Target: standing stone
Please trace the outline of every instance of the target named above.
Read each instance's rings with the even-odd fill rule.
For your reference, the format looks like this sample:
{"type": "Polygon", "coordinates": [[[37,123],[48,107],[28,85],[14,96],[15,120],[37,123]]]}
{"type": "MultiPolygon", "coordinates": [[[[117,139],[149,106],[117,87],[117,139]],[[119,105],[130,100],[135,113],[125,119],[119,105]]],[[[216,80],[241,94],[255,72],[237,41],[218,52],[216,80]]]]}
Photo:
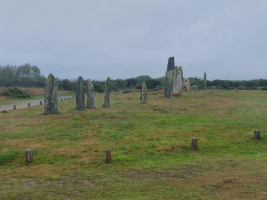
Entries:
{"type": "Polygon", "coordinates": [[[190,80],[188,78],[184,78],[183,81],[183,90],[182,88],[183,92],[189,92],[190,90],[190,80]]]}
{"type": "Polygon", "coordinates": [[[175,65],[174,58],[175,57],[170,57],[168,60],[167,71],[172,71],[173,70],[175,65]]]}
{"type": "Polygon", "coordinates": [[[183,71],[182,66],[179,66],[179,69],[181,73],[182,81],[182,86],[183,84],[183,71]]]}
{"type": "Polygon", "coordinates": [[[84,110],[85,108],[84,95],[84,91],[83,78],[80,76],[79,75],[77,82],[76,97],[76,109],[79,110],[84,110]]]}
{"type": "Polygon", "coordinates": [[[206,90],[206,72],[204,72],[204,90],[206,90]]]}
{"type": "Polygon", "coordinates": [[[105,90],[104,103],[103,107],[108,108],[110,107],[110,77],[108,77],[106,81],[105,88],[105,90]]]}
{"type": "Polygon", "coordinates": [[[177,66],[175,66],[173,72],[173,93],[178,94],[180,94],[182,91],[182,82],[183,82],[182,78],[182,74],[180,70],[177,66]]]}
{"type": "MultiPolygon", "coordinates": [[[[170,70],[172,75],[172,73],[174,69],[175,64],[174,59],[174,57],[170,57],[168,60],[167,69],[165,79],[165,97],[170,98],[172,97],[169,97],[169,94],[172,93],[172,86],[170,87],[167,82],[167,78],[168,79],[168,82],[171,81],[172,83],[172,77],[168,77],[167,77],[167,72],[168,72],[170,72],[170,70]],[[170,90],[171,88],[171,91],[168,90],[170,90]]],[[[169,76],[170,74],[168,73],[168,75],[169,76]]]]}
{"type": "Polygon", "coordinates": [[[190,91],[197,91],[198,90],[198,86],[194,85],[193,85],[191,86],[190,87],[190,91]]]}
{"type": "Polygon", "coordinates": [[[146,82],[142,82],[142,87],[140,101],[141,99],[141,104],[146,104],[147,100],[147,91],[146,82]]]}
{"type": "Polygon", "coordinates": [[[44,104],[45,114],[50,114],[57,113],[58,103],[58,84],[55,77],[51,74],[50,73],[46,81],[45,92],[44,100],[44,104]]]}
{"type": "Polygon", "coordinates": [[[166,85],[165,89],[166,87],[165,92],[165,96],[168,98],[172,98],[173,84],[173,78],[172,80],[173,76],[173,71],[168,71],[166,72],[165,81],[166,85]]]}
{"type": "Polygon", "coordinates": [[[94,109],[96,109],[96,101],[94,92],[94,88],[92,83],[91,80],[87,79],[87,108],[94,109]]]}

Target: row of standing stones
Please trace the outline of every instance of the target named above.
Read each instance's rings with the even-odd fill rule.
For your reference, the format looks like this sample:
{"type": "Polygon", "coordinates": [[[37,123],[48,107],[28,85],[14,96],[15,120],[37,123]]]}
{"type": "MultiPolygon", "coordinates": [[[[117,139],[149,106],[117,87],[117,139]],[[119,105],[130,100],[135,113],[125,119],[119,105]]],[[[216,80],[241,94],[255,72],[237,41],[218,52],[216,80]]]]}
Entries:
{"type": "MultiPolygon", "coordinates": [[[[190,83],[189,79],[183,77],[183,70],[181,66],[177,67],[175,64],[174,57],[170,57],[168,61],[166,74],[165,77],[165,97],[171,98],[174,93],[179,95],[184,91],[191,91],[190,83]]],[[[55,78],[51,73],[47,79],[45,90],[45,98],[44,102],[45,114],[51,114],[57,112],[58,104],[57,91],[58,93],[58,86],[55,78]]],[[[78,77],[76,93],[76,110],[83,110],[85,109],[83,80],[82,76],[78,77]]],[[[87,108],[94,109],[96,108],[96,101],[94,92],[94,88],[92,82],[88,78],[87,83],[87,108]]],[[[110,83],[110,77],[108,77],[105,84],[105,90],[104,101],[103,108],[110,108],[110,94],[111,90],[110,83]]],[[[141,104],[145,104],[147,101],[147,90],[146,83],[142,82],[141,96],[140,98],[141,104]]],[[[204,71],[204,88],[206,91],[206,74],[204,71]]],[[[193,86],[191,90],[197,90],[197,86],[193,86]]]]}
{"type": "MultiPolygon", "coordinates": [[[[58,85],[56,79],[53,75],[54,74],[49,74],[48,78],[47,79],[45,88],[44,105],[45,114],[50,114],[57,113],[58,105],[58,85]]],[[[77,81],[76,98],[76,109],[79,110],[84,110],[85,108],[84,87],[83,83],[84,83],[83,77],[79,76],[77,81]]],[[[90,109],[96,109],[96,102],[94,90],[94,87],[91,81],[92,80],[87,79],[86,90],[87,88],[87,105],[86,107],[90,109]]],[[[110,95],[111,89],[110,85],[111,85],[110,77],[108,77],[105,84],[105,89],[104,102],[103,107],[105,108],[109,108],[110,106],[110,95]]],[[[147,89],[146,84],[144,81],[142,84],[141,96],[140,98],[141,104],[145,104],[147,100],[147,89]]]]}

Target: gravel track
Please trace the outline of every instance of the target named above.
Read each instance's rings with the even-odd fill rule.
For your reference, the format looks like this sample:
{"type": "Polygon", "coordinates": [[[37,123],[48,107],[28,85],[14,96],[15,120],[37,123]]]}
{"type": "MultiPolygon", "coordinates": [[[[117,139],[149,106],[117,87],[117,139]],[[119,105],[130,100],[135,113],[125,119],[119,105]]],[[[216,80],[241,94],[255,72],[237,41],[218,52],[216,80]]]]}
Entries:
{"type": "MultiPolygon", "coordinates": [[[[21,109],[29,107],[28,106],[28,104],[29,102],[31,107],[36,106],[40,106],[40,101],[42,101],[42,105],[43,107],[44,99],[43,97],[42,99],[30,100],[25,100],[16,102],[9,104],[4,105],[0,105],[0,111],[7,110],[12,110],[14,109],[14,105],[16,105],[16,109],[21,109]]],[[[58,99],[59,103],[60,102],[62,97],[62,101],[68,100],[66,99],[69,98],[73,98],[73,96],[62,96],[58,97],[58,99]]]]}

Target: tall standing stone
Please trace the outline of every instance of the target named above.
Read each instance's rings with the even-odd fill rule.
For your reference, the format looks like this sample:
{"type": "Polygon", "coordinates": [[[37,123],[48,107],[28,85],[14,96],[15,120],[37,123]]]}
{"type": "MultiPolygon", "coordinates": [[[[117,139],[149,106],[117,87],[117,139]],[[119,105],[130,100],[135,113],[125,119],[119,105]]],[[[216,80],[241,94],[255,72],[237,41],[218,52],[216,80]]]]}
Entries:
{"type": "Polygon", "coordinates": [[[110,107],[110,77],[108,77],[106,81],[105,88],[105,90],[104,103],[103,107],[108,108],[110,107]]]}
{"type": "Polygon", "coordinates": [[[91,80],[87,79],[87,108],[94,109],[96,109],[96,101],[94,92],[94,88],[92,83],[91,80]]]}
{"type": "MultiPolygon", "coordinates": [[[[170,80],[170,76],[168,79],[167,76],[167,72],[171,72],[170,71],[172,72],[174,69],[175,64],[174,59],[174,57],[170,57],[168,60],[167,69],[165,79],[165,97],[169,98],[167,94],[167,86],[169,90],[171,88],[168,86],[167,79],[170,80]]],[[[172,77],[171,80],[172,82],[172,77]]]]}
{"type": "Polygon", "coordinates": [[[165,78],[166,88],[166,92],[165,90],[166,94],[165,92],[167,98],[172,98],[173,84],[173,71],[167,71],[166,74],[165,78]]]}
{"type": "Polygon", "coordinates": [[[178,94],[180,94],[182,91],[182,85],[183,81],[182,78],[182,74],[180,70],[177,66],[175,66],[173,72],[173,93],[178,94]]]}
{"type": "Polygon", "coordinates": [[[147,100],[147,89],[146,82],[142,82],[142,87],[140,101],[141,99],[141,104],[146,104],[147,100]]]}
{"type": "Polygon", "coordinates": [[[54,74],[49,74],[49,75],[46,81],[45,92],[44,100],[44,104],[45,114],[50,114],[57,113],[58,103],[58,86],[56,78],[52,75],[54,74]]]}
{"type": "Polygon", "coordinates": [[[76,109],[79,110],[83,110],[85,109],[84,94],[84,89],[83,78],[80,76],[79,76],[77,81],[76,96],[76,109]]]}
{"type": "Polygon", "coordinates": [[[175,57],[170,57],[168,60],[167,71],[172,71],[173,70],[175,65],[174,58],[175,57]]]}
{"type": "Polygon", "coordinates": [[[206,72],[204,72],[204,90],[206,90],[206,72]]]}

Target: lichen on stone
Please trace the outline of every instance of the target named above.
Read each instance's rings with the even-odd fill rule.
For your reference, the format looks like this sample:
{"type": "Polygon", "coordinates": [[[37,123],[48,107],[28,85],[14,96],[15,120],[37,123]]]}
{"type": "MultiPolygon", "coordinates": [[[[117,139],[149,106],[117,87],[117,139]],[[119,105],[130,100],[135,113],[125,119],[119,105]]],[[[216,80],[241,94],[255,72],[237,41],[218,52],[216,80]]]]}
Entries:
{"type": "Polygon", "coordinates": [[[109,108],[110,106],[110,86],[111,82],[110,81],[110,77],[108,77],[105,84],[105,91],[104,102],[103,107],[105,108],[109,108]]]}
{"type": "Polygon", "coordinates": [[[49,74],[49,75],[46,81],[45,92],[44,100],[44,104],[45,114],[50,114],[57,113],[58,103],[58,84],[56,78],[52,75],[54,74],[49,74]]]}
{"type": "Polygon", "coordinates": [[[80,76],[79,76],[77,81],[76,96],[76,109],[79,110],[83,110],[85,109],[84,94],[84,85],[83,81],[84,82],[82,77],[80,76]]]}

